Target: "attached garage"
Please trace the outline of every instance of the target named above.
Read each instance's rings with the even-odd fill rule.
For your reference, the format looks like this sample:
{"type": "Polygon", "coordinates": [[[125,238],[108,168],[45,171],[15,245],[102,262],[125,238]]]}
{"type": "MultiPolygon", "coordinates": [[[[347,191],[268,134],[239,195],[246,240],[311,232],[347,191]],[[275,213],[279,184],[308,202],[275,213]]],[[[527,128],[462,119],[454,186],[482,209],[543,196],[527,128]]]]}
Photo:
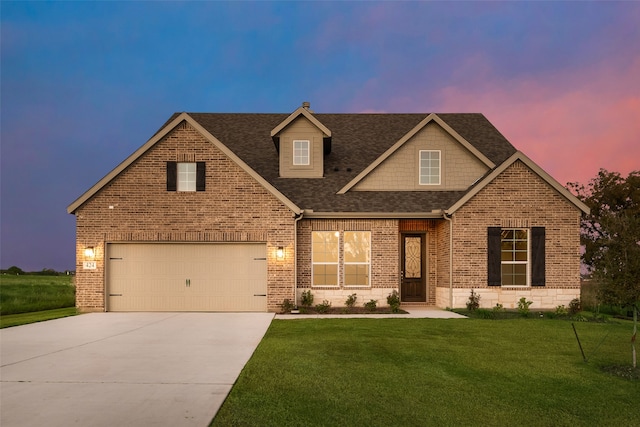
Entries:
{"type": "Polygon", "coordinates": [[[267,268],[266,245],[262,243],[112,243],[107,245],[107,311],[248,311],[267,312],[267,268]]]}

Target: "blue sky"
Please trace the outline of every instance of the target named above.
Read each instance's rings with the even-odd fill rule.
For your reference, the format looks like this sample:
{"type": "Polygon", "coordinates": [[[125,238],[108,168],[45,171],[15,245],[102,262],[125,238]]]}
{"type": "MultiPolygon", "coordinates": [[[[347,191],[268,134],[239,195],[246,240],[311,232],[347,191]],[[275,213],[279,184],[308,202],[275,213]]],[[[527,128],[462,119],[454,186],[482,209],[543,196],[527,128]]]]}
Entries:
{"type": "Polygon", "coordinates": [[[0,267],[15,265],[29,271],[51,268],[58,270],[74,269],[75,219],[65,208],[154,134],[173,112],[292,112],[304,101],[310,101],[315,112],[482,112],[515,145],[558,180],[587,182],[601,168],[627,173],[640,167],[640,2],[200,2],[1,2],[1,81],[0,94],[1,218],[0,267]]]}

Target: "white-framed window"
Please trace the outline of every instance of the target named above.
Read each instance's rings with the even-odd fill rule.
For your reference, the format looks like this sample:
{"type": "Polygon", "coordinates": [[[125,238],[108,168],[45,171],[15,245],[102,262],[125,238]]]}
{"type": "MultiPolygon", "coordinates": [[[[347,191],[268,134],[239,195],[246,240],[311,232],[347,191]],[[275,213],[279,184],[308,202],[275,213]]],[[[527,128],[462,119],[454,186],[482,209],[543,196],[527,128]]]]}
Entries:
{"type": "Polygon", "coordinates": [[[419,150],[419,185],[441,185],[441,150],[419,150]]]}
{"type": "Polygon", "coordinates": [[[312,234],[312,286],[338,286],[339,246],[339,231],[314,231],[312,234]]]}
{"type": "Polygon", "coordinates": [[[344,286],[370,286],[371,248],[371,232],[367,231],[345,231],[343,241],[344,255],[344,286]]]}
{"type": "Polygon", "coordinates": [[[293,140],[293,165],[297,165],[301,166],[310,164],[310,140],[293,140]]]}
{"type": "Polygon", "coordinates": [[[528,286],[530,282],[529,279],[529,262],[530,258],[529,231],[528,229],[501,229],[501,266],[502,286],[528,286]]]}
{"type": "Polygon", "coordinates": [[[196,163],[183,163],[181,162],[177,164],[177,191],[182,191],[186,192],[191,191],[196,191],[196,163]]]}

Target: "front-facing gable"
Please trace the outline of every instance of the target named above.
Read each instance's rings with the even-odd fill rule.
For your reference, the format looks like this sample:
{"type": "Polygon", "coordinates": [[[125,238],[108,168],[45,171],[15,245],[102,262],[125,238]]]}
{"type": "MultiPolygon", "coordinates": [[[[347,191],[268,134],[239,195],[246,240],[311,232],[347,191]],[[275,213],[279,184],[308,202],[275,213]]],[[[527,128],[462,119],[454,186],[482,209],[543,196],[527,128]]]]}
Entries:
{"type": "Polygon", "coordinates": [[[186,113],[182,113],[177,115],[164,126],[149,140],[115,168],[66,208],[68,213],[73,213],[131,165],[181,124],[185,122],[191,126],[209,142],[222,152],[266,189],[295,213],[299,213],[300,209],[292,201],[288,199],[262,176],[254,171],[251,167],[246,164],[240,157],[207,131],[203,126],[186,113]]]}
{"type": "Polygon", "coordinates": [[[467,189],[491,168],[433,120],[426,125],[357,183],[350,191],[459,191],[467,189]],[[427,155],[434,156],[439,165],[438,170],[437,183],[423,185],[420,181],[420,160],[427,155]]]}
{"type": "Polygon", "coordinates": [[[471,143],[464,138],[433,112],[407,133],[338,192],[343,194],[351,190],[358,191],[396,191],[441,190],[457,191],[466,189],[489,169],[495,167],[494,163],[471,143]],[[419,178],[420,171],[421,151],[428,151],[436,153],[439,166],[440,179],[434,185],[423,185],[419,178]]]}
{"type": "Polygon", "coordinates": [[[455,213],[477,195],[481,192],[481,190],[491,183],[514,163],[520,161],[528,168],[539,177],[550,187],[565,199],[578,210],[582,213],[587,214],[591,211],[589,208],[556,180],[542,169],[523,153],[518,151],[488,174],[447,210],[446,213],[450,215],[455,213]]]}

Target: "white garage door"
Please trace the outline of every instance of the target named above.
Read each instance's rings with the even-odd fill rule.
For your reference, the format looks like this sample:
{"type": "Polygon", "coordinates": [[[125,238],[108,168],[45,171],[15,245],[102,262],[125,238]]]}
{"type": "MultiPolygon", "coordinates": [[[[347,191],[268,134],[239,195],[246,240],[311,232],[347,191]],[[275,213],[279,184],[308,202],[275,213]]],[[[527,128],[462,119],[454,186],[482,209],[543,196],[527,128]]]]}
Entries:
{"type": "Polygon", "coordinates": [[[267,311],[267,265],[265,244],[165,244],[157,243],[137,244],[109,244],[107,248],[107,311],[267,311]]]}

